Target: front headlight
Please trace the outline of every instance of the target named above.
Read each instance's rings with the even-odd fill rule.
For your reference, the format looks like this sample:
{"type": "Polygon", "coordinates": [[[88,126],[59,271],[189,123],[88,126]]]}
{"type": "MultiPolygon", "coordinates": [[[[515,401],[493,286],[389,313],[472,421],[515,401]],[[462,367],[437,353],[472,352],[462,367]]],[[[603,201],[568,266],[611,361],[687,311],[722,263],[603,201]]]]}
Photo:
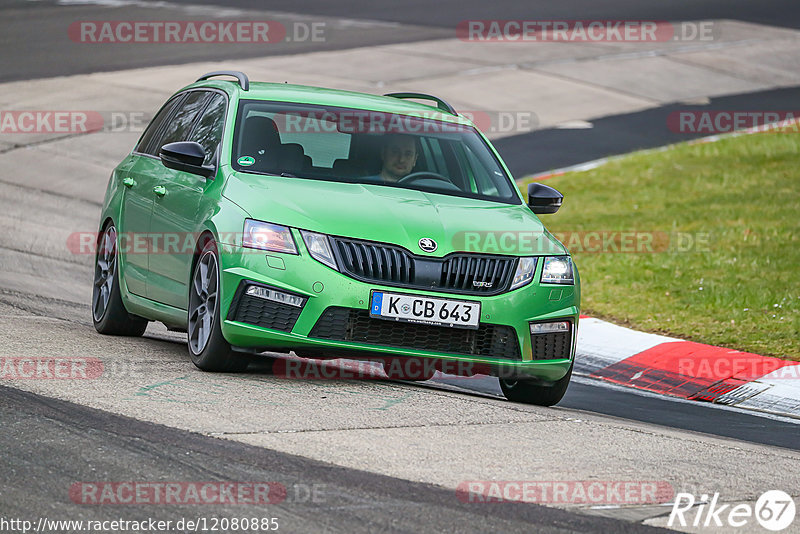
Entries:
{"type": "Polygon", "coordinates": [[[521,257],[518,262],[517,268],[511,285],[510,291],[528,284],[532,280],[536,266],[536,258],[532,257],[521,257]]]}
{"type": "Polygon", "coordinates": [[[551,256],[545,258],[541,278],[541,283],[558,284],[565,284],[570,285],[574,284],[574,273],[572,261],[570,256],[551,256]]]}
{"type": "Polygon", "coordinates": [[[338,270],[330,245],[327,235],[301,230],[301,234],[307,248],[311,256],[318,261],[336,270],[338,270]]]}
{"type": "Polygon", "coordinates": [[[291,231],[288,227],[250,219],[246,219],[244,226],[243,239],[242,243],[244,247],[293,254],[298,254],[296,246],[292,236],[291,231]]]}

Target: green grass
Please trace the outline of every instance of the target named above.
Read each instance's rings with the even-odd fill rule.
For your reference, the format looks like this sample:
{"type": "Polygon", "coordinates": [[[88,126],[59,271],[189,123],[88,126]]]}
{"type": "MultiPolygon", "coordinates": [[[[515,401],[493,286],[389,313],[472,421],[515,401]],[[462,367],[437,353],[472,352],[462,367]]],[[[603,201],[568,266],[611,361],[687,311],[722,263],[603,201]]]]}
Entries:
{"type": "Polygon", "coordinates": [[[541,217],[551,232],[618,231],[655,232],[654,253],[591,253],[570,247],[582,279],[582,312],[635,328],[755,353],[800,361],[800,133],[763,133],[724,139],[715,143],[673,146],[664,151],[635,153],[587,172],[568,173],[545,181],[565,194],[564,205],[558,213],[541,217]],[[688,252],[676,248],[677,233],[708,240],[688,252]]]}

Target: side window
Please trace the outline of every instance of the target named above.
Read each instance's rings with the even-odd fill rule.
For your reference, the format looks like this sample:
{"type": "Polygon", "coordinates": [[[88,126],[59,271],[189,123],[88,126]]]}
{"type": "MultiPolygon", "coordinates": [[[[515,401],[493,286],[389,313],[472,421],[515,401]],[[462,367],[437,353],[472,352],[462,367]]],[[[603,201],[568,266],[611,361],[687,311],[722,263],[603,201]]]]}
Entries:
{"type": "Polygon", "coordinates": [[[157,155],[157,149],[152,142],[154,137],[163,129],[165,122],[182,100],[185,95],[179,95],[166,103],[156,115],[150,123],[141,138],[135,149],[136,152],[153,155],[157,155]]]}
{"type": "Polygon", "coordinates": [[[204,147],[205,155],[204,165],[208,165],[212,162],[221,139],[223,130],[226,107],[226,100],[224,96],[218,93],[214,93],[204,112],[188,140],[197,142],[204,147]]]}
{"type": "Polygon", "coordinates": [[[155,149],[156,155],[161,146],[173,142],[187,140],[197,115],[203,108],[211,94],[206,91],[194,91],[189,93],[177,111],[166,126],[155,149]]]}

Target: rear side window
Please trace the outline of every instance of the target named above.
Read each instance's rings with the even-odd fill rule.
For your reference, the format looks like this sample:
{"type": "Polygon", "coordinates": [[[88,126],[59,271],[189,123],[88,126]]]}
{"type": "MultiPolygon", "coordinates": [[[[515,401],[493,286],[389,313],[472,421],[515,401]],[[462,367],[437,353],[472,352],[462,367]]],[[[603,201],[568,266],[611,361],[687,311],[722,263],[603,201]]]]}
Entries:
{"type": "Polygon", "coordinates": [[[212,93],[205,91],[192,91],[182,102],[180,107],[174,115],[169,121],[165,128],[157,145],[156,153],[161,146],[169,143],[188,140],[193,124],[199,113],[203,108],[210,97],[212,93]]]}
{"type": "Polygon", "coordinates": [[[181,94],[167,102],[156,115],[150,123],[141,138],[135,149],[136,152],[152,155],[156,155],[157,150],[161,145],[156,146],[153,141],[163,129],[168,118],[169,118],[186,95],[181,94]]]}
{"type": "Polygon", "coordinates": [[[205,155],[204,165],[209,165],[214,158],[222,136],[226,107],[226,100],[224,96],[218,93],[214,93],[203,114],[199,120],[193,132],[188,140],[197,142],[204,148],[206,156],[205,155]]]}
{"type": "MultiPolygon", "coordinates": [[[[279,143],[283,146],[293,144],[302,148],[302,153],[311,158],[311,166],[330,169],[337,159],[347,159],[350,153],[350,141],[351,135],[337,131],[337,124],[328,120],[321,114],[319,118],[312,113],[304,115],[302,111],[295,114],[288,110],[278,108],[274,111],[264,111],[257,109],[248,110],[244,117],[245,125],[248,120],[259,117],[266,118],[274,124],[279,143]]],[[[245,155],[255,155],[259,153],[266,153],[268,147],[255,146],[252,141],[240,136],[239,150],[245,155]]]]}

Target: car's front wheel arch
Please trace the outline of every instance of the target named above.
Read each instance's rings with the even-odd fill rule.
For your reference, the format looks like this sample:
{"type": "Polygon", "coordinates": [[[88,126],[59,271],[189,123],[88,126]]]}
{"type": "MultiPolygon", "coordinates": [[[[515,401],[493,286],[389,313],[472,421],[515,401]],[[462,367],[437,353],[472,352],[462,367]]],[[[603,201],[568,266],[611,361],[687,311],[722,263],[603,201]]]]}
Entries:
{"type": "Polygon", "coordinates": [[[193,255],[189,271],[190,274],[194,272],[198,260],[206,245],[211,241],[218,243],[216,237],[212,231],[208,229],[204,229],[199,235],[195,243],[193,255]]]}

